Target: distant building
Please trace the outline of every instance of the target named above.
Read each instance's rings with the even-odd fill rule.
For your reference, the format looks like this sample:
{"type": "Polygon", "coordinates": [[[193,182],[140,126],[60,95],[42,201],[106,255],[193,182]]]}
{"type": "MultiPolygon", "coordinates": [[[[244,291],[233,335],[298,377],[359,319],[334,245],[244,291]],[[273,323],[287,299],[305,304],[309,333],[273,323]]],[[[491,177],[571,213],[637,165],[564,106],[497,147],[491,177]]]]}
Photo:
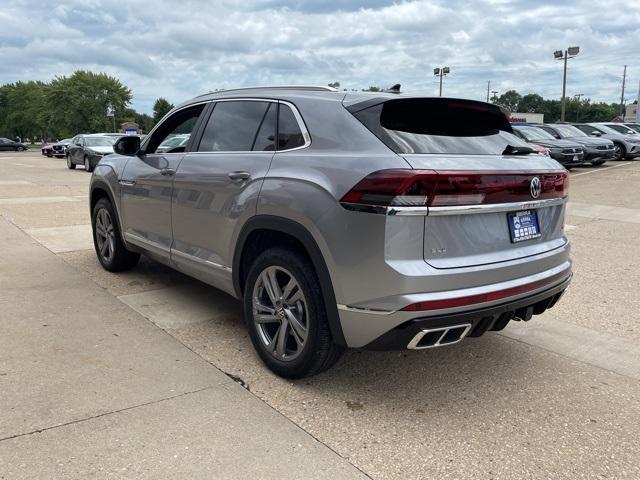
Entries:
{"type": "Polygon", "coordinates": [[[515,113],[510,113],[509,118],[510,123],[531,123],[540,124],[544,123],[544,114],[536,113],[525,113],[513,112],[515,113]]]}
{"type": "Polygon", "coordinates": [[[138,124],[134,122],[125,122],[120,125],[120,128],[119,133],[128,134],[126,135],[142,134],[143,132],[140,128],[138,124]]]}
{"type": "Polygon", "coordinates": [[[624,120],[626,122],[640,122],[640,119],[638,111],[638,103],[634,103],[626,106],[626,110],[624,120]]]}

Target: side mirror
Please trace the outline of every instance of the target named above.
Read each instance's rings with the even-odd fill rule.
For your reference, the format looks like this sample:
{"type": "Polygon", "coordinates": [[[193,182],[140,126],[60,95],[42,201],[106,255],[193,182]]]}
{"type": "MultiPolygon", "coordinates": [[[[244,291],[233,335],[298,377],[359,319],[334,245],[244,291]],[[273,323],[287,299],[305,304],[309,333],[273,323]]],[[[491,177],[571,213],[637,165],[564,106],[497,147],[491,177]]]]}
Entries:
{"type": "Polygon", "coordinates": [[[121,155],[130,156],[135,156],[140,150],[141,141],[139,137],[135,136],[123,136],[116,141],[114,145],[114,152],[121,155]]]}
{"type": "Polygon", "coordinates": [[[602,135],[601,132],[597,131],[592,131],[591,134],[591,136],[600,137],[602,135]]]}

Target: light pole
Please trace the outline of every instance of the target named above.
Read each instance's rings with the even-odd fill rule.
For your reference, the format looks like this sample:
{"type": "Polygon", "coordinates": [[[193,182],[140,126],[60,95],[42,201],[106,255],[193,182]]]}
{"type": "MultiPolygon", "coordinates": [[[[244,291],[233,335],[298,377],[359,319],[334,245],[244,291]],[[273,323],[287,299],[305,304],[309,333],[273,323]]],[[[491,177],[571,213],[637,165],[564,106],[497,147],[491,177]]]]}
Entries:
{"type": "Polygon", "coordinates": [[[450,73],[450,68],[445,66],[445,67],[438,68],[434,68],[434,76],[440,77],[439,78],[439,94],[440,98],[442,96],[442,92],[443,78],[445,75],[450,73]]]}
{"type": "Polygon", "coordinates": [[[565,121],[565,111],[566,91],[567,63],[568,59],[577,56],[579,52],[579,46],[572,47],[568,47],[564,52],[562,50],[558,50],[554,52],[554,58],[557,60],[563,60],[564,64],[563,81],[563,85],[561,105],[561,121],[565,121]]]}
{"type": "Polygon", "coordinates": [[[577,122],[578,124],[579,118],[580,98],[585,94],[580,93],[578,94],[574,94],[574,100],[575,98],[578,102],[576,109],[576,124],[577,122]]]}

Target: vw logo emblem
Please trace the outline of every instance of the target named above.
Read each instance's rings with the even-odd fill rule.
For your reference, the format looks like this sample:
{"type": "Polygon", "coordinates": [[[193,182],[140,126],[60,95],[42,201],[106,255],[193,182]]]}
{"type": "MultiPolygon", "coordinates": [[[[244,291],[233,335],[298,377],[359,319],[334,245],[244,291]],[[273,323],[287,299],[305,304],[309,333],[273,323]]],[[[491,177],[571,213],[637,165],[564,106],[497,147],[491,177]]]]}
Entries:
{"type": "Polygon", "coordinates": [[[531,180],[530,185],[530,191],[531,195],[533,198],[537,198],[540,196],[542,188],[541,182],[539,178],[540,177],[535,177],[531,180]]]}

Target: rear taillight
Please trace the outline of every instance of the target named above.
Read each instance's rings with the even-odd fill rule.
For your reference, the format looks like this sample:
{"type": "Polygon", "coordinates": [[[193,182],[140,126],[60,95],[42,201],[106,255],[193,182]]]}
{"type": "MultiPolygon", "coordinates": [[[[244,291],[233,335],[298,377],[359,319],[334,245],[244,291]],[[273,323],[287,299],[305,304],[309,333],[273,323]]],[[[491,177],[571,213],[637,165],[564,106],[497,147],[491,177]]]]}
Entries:
{"type": "Polygon", "coordinates": [[[568,172],[482,172],[446,171],[395,169],[374,172],[363,179],[341,198],[341,203],[349,205],[391,206],[453,206],[506,203],[556,198],[568,196],[568,172]],[[536,176],[540,183],[540,190],[536,186],[536,176]]]}

